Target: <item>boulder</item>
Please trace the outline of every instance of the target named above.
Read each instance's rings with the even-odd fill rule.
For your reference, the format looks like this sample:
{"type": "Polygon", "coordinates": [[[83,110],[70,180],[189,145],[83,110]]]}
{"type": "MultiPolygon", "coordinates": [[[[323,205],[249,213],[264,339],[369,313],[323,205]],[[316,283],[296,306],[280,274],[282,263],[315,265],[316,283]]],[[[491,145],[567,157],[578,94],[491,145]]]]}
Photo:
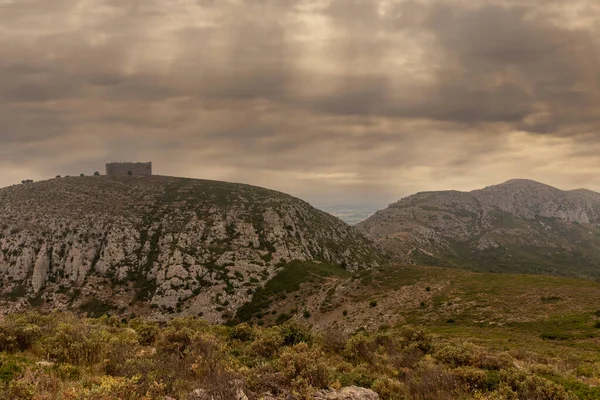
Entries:
{"type": "Polygon", "coordinates": [[[322,391],[316,394],[314,397],[315,400],[379,400],[379,395],[371,390],[354,386],[346,387],[339,390],[334,390],[322,391]]]}

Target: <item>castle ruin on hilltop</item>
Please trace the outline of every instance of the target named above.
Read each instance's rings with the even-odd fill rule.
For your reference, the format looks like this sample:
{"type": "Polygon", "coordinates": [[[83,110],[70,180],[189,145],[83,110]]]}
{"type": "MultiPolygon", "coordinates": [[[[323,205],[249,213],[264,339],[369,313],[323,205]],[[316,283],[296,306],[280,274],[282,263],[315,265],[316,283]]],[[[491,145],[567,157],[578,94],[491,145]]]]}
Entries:
{"type": "Polygon", "coordinates": [[[152,175],[152,162],[143,163],[135,162],[117,162],[113,163],[106,163],[106,175],[111,177],[134,176],[148,176],[152,175]]]}

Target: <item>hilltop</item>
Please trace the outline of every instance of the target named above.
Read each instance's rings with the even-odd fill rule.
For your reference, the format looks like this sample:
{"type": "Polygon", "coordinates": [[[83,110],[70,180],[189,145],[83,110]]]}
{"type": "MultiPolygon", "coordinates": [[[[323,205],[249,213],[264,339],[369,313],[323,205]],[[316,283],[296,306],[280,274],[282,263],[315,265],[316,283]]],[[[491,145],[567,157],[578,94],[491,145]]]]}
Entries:
{"type": "Polygon", "coordinates": [[[84,311],[99,315],[105,312],[150,315],[159,318],[170,315],[200,315],[212,322],[222,322],[233,317],[240,306],[250,301],[255,291],[293,261],[296,267],[303,268],[303,262],[312,261],[311,265],[348,271],[372,268],[381,260],[379,254],[362,235],[338,219],[314,208],[304,201],[279,192],[242,184],[155,176],[114,178],[96,176],[61,178],[0,189],[0,294],[4,300],[3,310],[20,310],[32,305],[55,309],[84,311]]]}
{"type": "Polygon", "coordinates": [[[423,192],[404,198],[359,224],[357,228],[379,244],[398,259],[409,263],[446,266],[493,272],[519,272],[594,277],[600,276],[600,193],[584,190],[565,191],[530,180],[512,180],[505,183],[470,192],[449,191],[423,192]]]}

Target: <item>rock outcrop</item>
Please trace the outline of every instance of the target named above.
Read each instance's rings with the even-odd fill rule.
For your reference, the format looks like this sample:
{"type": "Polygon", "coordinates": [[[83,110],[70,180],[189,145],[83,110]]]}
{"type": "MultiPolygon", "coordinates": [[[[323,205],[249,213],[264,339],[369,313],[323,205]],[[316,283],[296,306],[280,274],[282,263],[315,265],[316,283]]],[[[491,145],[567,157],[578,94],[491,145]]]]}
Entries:
{"type": "Polygon", "coordinates": [[[352,386],[350,387],[346,387],[339,390],[335,390],[325,391],[320,392],[313,398],[316,400],[379,400],[378,394],[369,389],[362,388],[360,387],[352,386]]]}
{"type": "Polygon", "coordinates": [[[0,189],[0,293],[6,302],[2,310],[13,311],[32,304],[61,309],[79,309],[90,312],[109,309],[130,313],[152,314],[158,317],[169,315],[201,315],[213,322],[223,322],[252,297],[252,292],[270,279],[282,265],[294,260],[315,260],[344,266],[351,270],[370,268],[378,264],[379,254],[361,234],[338,219],[315,209],[305,202],[282,193],[242,184],[152,176],[115,178],[99,177],[64,178],[0,189]]]}
{"type": "Polygon", "coordinates": [[[545,273],[581,276],[600,276],[600,194],[586,190],[563,191],[537,182],[525,180],[513,180],[505,183],[470,192],[447,191],[418,193],[403,199],[378,212],[356,227],[379,244],[398,259],[410,263],[419,263],[460,267],[483,271],[545,273]]]}

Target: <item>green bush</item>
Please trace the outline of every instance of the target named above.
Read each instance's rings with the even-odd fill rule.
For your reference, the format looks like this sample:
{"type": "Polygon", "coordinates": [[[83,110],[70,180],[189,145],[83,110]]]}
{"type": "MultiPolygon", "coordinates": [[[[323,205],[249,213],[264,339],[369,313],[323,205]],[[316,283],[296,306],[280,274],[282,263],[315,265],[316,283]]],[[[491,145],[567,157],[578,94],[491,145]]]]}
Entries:
{"type": "Polygon", "coordinates": [[[8,318],[0,324],[0,351],[12,352],[28,350],[43,334],[42,328],[35,323],[43,324],[44,321],[39,314],[31,313],[17,318],[8,318]]]}
{"type": "Polygon", "coordinates": [[[483,370],[477,368],[471,367],[460,367],[452,370],[452,374],[456,377],[457,381],[461,383],[468,391],[472,392],[484,390],[488,388],[488,374],[483,370]]]}
{"type": "Polygon", "coordinates": [[[407,325],[401,328],[398,335],[402,343],[403,349],[417,349],[425,353],[429,353],[432,348],[432,340],[431,336],[425,333],[422,329],[407,325]]]}
{"type": "Polygon", "coordinates": [[[302,342],[310,344],[312,343],[314,338],[313,334],[309,328],[303,325],[296,323],[289,323],[280,327],[280,331],[283,338],[284,344],[287,346],[292,346],[298,344],[302,342]]]}
{"type": "Polygon", "coordinates": [[[575,400],[576,397],[568,393],[565,388],[546,379],[535,375],[527,375],[523,371],[513,370],[500,371],[500,378],[503,383],[520,398],[527,399],[552,400],[575,400]]]}
{"type": "Polygon", "coordinates": [[[350,361],[355,364],[365,363],[370,364],[374,363],[376,357],[374,344],[369,337],[363,334],[358,334],[351,337],[347,342],[342,354],[350,361]]]}
{"type": "Polygon", "coordinates": [[[10,382],[23,371],[20,364],[16,359],[0,355],[0,382],[10,382]]]}
{"type": "Polygon", "coordinates": [[[319,348],[312,348],[303,342],[291,347],[285,348],[282,352],[279,360],[283,374],[291,386],[297,389],[301,389],[309,387],[318,389],[327,387],[332,376],[332,372],[325,355],[319,348]]]}
{"type": "Polygon", "coordinates": [[[157,344],[157,351],[176,355],[181,358],[185,356],[191,348],[195,335],[194,331],[186,327],[179,329],[173,327],[169,327],[163,331],[157,344]]]}
{"type": "Polygon", "coordinates": [[[155,323],[150,322],[139,319],[134,319],[129,323],[133,330],[134,329],[138,336],[138,340],[141,345],[152,345],[156,340],[160,332],[159,326],[155,323]]]}
{"type": "Polygon", "coordinates": [[[103,358],[106,351],[107,339],[107,335],[97,327],[77,323],[73,324],[65,323],[60,323],[57,327],[54,333],[43,341],[43,349],[50,359],[54,361],[79,365],[96,363],[103,358]]]}
{"type": "Polygon", "coordinates": [[[408,399],[409,397],[407,386],[395,379],[385,378],[378,378],[372,383],[371,388],[373,390],[379,395],[381,399],[408,399]]]}
{"type": "Polygon", "coordinates": [[[255,339],[255,333],[253,328],[247,323],[243,323],[233,327],[229,335],[229,339],[238,340],[242,342],[249,342],[255,339]]]}
{"type": "Polygon", "coordinates": [[[476,358],[476,350],[475,346],[469,343],[462,343],[464,344],[450,345],[445,345],[433,353],[435,358],[452,367],[456,367],[474,365],[476,358]]]}
{"type": "Polygon", "coordinates": [[[260,331],[250,346],[251,352],[260,357],[267,358],[272,358],[277,354],[284,343],[284,340],[278,327],[267,328],[260,331]]]}

